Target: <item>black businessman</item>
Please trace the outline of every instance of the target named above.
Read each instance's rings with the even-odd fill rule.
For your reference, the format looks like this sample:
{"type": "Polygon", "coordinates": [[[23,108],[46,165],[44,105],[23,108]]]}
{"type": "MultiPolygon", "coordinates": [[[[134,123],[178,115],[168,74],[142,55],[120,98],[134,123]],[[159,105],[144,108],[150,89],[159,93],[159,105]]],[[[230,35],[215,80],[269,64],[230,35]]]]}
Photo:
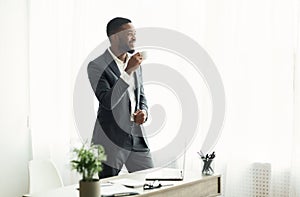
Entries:
{"type": "Polygon", "coordinates": [[[138,52],[134,54],[134,46],[136,39],[136,32],[130,20],[125,18],[117,17],[108,22],[106,31],[111,45],[104,53],[88,64],[88,74],[91,85],[99,103],[97,118],[93,132],[92,143],[103,145],[107,156],[107,160],[103,165],[103,171],[99,174],[99,178],[103,178],[118,175],[124,164],[129,172],[137,171],[153,167],[153,163],[151,155],[142,125],[147,120],[148,112],[147,100],[144,93],[141,64],[143,60],[142,54],[138,52]]]}

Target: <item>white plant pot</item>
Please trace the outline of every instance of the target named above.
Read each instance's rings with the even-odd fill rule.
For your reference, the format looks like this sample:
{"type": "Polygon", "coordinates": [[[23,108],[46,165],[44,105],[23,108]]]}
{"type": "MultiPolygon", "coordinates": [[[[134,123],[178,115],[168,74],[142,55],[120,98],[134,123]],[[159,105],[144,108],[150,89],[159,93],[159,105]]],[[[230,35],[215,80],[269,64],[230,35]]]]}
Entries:
{"type": "Polygon", "coordinates": [[[79,184],[80,188],[79,186],[80,193],[80,197],[99,197],[101,196],[100,189],[100,181],[96,179],[92,180],[94,181],[89,182],[80,180],[79,184]]]}

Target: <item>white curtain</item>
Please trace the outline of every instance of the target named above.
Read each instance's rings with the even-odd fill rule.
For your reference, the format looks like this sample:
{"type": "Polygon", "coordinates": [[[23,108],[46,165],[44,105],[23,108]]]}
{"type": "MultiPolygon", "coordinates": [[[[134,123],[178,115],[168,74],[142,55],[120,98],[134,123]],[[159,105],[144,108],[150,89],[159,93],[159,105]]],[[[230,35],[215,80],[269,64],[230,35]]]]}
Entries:
{"type": "Polygon", "coordinates": [[[294,73],[294,124],[293,147],[292,155],[291,172],[291,176],[290,195],[293,196],[300,196],[300,167],[299,169],[300,163],[300,2],[296,0],[294,5],[295,11],[295,28],[296,36],[295,47],[295,51],[294,58],[295,56],[294,73]]]}
{"type": "Polygon", "coordinates": [[[52,159],[56,164],[61,173],[65,184],[72,183],[69,164],[70,158],[70,147],[75,131],[75,127],[73,122],[72,99],[72,94],[74,77],[80,64],[80,60],[76,63],[77,54],[81,51],[82,47],[75,46],[81,41],[79,39],[74,42],[75,36],[78,31],[73,30],[74,12],[73,1],[46,1],[32,0],[29,4],[30,38],[30,76],[31,122],[33,154],[33,159],[52,159]]]}
{"type": "Polygon", "coordinates": [[[291,151],[293,135],[293,113],[294,107],[293,103],[294,57],[293,59],[295,37],[294,26],[293,1],[228,1],[221,5],[219,1],[211,3],[208,7],[209,14],[212,20],[206,20],[209,25],[207,31],[211,32],[206,41],[223,77],[227,99],[226,120],[222,135],[217,146],[218,159],[216,163],[221,165],[224,170],[224,192],[225,196],[289,196],[291,155],[291,151]],[[258,182],[260,178],[266,180],[264,185],[258,182]],[[268,175],[263,176],[265,170],[268,175]],[[262,165],[254,165],[255,162],[262,165]],[[264,164],[270,164],[269,168],[264,164]],[[256,170],[260,174],[255,174],[256,170]]]}
{"type": "MultiPolygon", "coordinates": [[[[161,27],[173,29],[183,33],[195,40],[207,51],[215,63],[222,77],[226,95],[226,116],[222,135],[214,149],[216,153],[215,167],[223,176],[223,195],[228,196],[299,196],[299,190],[299,138],[299,62],[299,51],[297,43],[299,28],[298,0],[229,0],[225,1],[209,0],[174,0],[158,1],[136,0],[125,2],[120,0],[102,2],[94,0],[85,1],[77,0],[30,0],[30,79],[31,111],[31,121],[33,136],[33,157],[50,157],[58,164],[66,184],[74,182],[68,166],[70,147],[79,141],[74,124],[72,103],[74,82],[80,68],[89,53],[106,39],[105,30],[106,24],[112,17],[121,16],[132,19],[136,27],[161,27]],[[267,180],[270,184],[263,188],[254,187],[253,165],[271,174],[267,180]],[[257,194],[263,191],[267,189],[264,194],[257,194]]],[[[206,106],[209,95],[203,94],[199,101],[201,118],[198,134],[187,152],[187,168],[200,172],[201,161],[197,157],[196,152],[200,150],[204,134],[210,123],[211,108],[206,106]]]]}

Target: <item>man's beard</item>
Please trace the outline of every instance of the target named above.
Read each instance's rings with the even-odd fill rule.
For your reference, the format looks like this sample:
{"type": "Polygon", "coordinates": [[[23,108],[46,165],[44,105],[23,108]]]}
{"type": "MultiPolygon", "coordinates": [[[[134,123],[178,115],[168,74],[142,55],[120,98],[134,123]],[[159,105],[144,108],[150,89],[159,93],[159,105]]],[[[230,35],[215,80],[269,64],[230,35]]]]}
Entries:
{"type": "Polygon", "coordinates": [[[124,53],[129,52],[127,53],[133,54],[135,51],[136,50],[127,46],[123,46],[120,51],[120,53],[124,53]]]}
{"type": "Polygon", "coordinates": [[[131,47],[130,45],[126,45],[126,52],[131,53],[129,54],[133,54],[135,51],[134,47],[133,46],[131,47]]]}
{"type": "Polygon", "coordinates": [[[136,51],[133,49],[126,51],[131,54],[132,54],[136,51]]]}
{"type": "Polygon", "coordinates": [[[122,48],[121,52],[122,51],[123,52],[127,52],[131,54],[132,54],[136,51],[135,50],[133,46],[130,46],[130,44],[125,44],[125,43],[121,46],[122,48]]]}

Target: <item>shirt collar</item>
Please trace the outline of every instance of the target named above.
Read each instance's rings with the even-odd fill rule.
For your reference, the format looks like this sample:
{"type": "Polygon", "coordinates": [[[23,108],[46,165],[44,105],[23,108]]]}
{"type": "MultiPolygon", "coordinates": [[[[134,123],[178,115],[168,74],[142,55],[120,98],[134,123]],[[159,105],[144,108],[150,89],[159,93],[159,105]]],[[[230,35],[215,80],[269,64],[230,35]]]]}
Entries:
{"type": "MultiPolygon", "coordinates": [[[[111,50],[109,46],[108,50],[115,62],[116,60],[116,64],[117,63],[122,65],[123,64],[126,64],[116,56],[115,55],[111,50]]],[[[128,54],[127,53],[126,61],[127,63],[128,58],[128,54]]]]}

